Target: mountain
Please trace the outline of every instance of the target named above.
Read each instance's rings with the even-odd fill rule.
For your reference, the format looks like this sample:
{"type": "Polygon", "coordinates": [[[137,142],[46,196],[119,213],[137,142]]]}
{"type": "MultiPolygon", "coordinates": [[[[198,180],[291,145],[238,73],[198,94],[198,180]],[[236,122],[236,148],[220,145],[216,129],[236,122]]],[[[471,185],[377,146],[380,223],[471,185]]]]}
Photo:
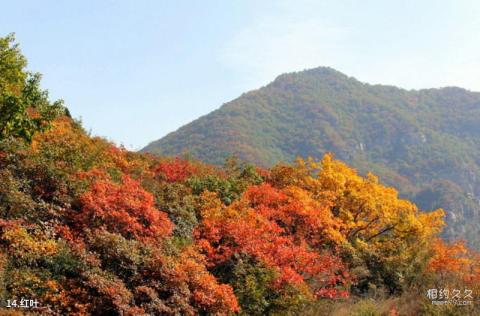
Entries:
{"type": "Polygon", "coordinates": [[[407,90],[391,86],[366,84],[330,68],[321,67],[314,69],[280,75],[271,83],[260,89],[246,93],[216,110],[188,124],[145,147],[142,151],[165,155],[180,155],[187,152],[192,156],[214,164],[222,164],[226,157],[233,155],[252,163],[268,166],[280,161],[290,162],[297,156],[321,157],[327,152],[334,152],[336,157],[347,162],[363,173],[370,171],[378,175],[383,182],[398,188],[402,196],[412,199],[423,209],[446,208],[449,226],[443,234],[449,238],[463,237],[473,246],[480,248],[480,149],[480,94],[456,87],[450,87],[439,89],[407,90]]]}

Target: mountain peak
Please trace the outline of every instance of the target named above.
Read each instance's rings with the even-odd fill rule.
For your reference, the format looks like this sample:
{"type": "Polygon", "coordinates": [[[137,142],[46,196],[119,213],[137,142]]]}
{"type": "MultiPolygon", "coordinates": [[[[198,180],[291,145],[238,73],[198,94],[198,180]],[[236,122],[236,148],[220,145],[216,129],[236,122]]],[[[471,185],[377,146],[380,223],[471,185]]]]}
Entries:
{"type": "Polygon", "coordinates": [[[309,87],[309,89],[317,89],[321,87],[342,87],[346,88],[346,86],[364,84],[354,78],[348,76],[330,67],[317,67],[310,69],[306,69],[302,71],[286,73],[278,76],[274,81],[270,83],[267,87],[273,87],[284,90],[285,89],[303,89],[309,87]]]}
{"type": "MultiPolygon", "coordinates": [[[[226,157],[233,155],[261,166],[269,166],[281,161],[291,161],[298,156],[322,157],[324,153],[330,152],[363,172],[372,171],[388,184],[397,186],[402,194],[417,192],[432,185],[433,181],[448,179],[463,189],[462,194],[471,193],[475,196],[480,196],[480,142],[480,94],[453,87],[441,89],[407,90],[390,86],[365,84],[330,67],[318,67],[312,69],[280,75],[270,84],[258,90],[247,93],[232,101],[225,104],[219,109],[196,120],[146,147],[144,151],[166,155],[180,155],[188,151],[190,155],[210,163],[221,164],[226,157]]],[[[470,201],[464,201],[454,207],[474,213],[470,201]]],[[[466,222],[466,230],[476,233],[475,227],[466,222]]]]}
{"type": "MultiPolygon", "coordinates": [[[[358,143],[366,144],[375,143],[386,137],[406,137],[403,130],[416,131],[434,128],[433,133],[445,133],[438,126],[448,126],[455,118],[455,124],[449,127],[449,134],[455,129],[454,136],[466,133],[472,137],[480,136],[480,128],[464,128],[472,125],[472,116],[468,113],[480,106],[480,95],[460,88],[450,87],[441,89],[407,90],[391,86],[365,84],[330,67],[317,67],[301,71],[282,74],[268,85],[251,93],[247,93],[234,100],[223,105],[220,109],[202,117],[146,147],[144,151],[176,155],[188,150],[193,155],[213,163],[221,163],[223,159],[232,153],[261,165],[269,165],[282,160],[292,160],[297,155],[320,155],[326,151],[335,151],[340,158],[348,160],[356,156],[358,143]],[[290,144],[285,144],[284,134],[293,133],[290,144]],[[458,117],[453,117],[449,109],[458,110],[458,117]],[[462,127],[457,123],[465,119],[468,124],[462,127]],[[384,130],[391,131],[389,135],[382,135],[384,130]],[[244,139],[248,145],[237,143],[244,139]]],[[[399,145],[392,139],[383,139],[383,147],[393,151],[399,145]]],[[[480,121],[480,113],[474,112],[473,114],[480,121]]]]}
{"type": "Polygon", "coordinates": [[[342,79],[347,80],[351,78],[341,72],[336,70],[333,68],[324,66],[320,66],[315,68],[307,69],[300,71],[285,73],[280,75],[276,77],[273,83],[277,82],[281,82],[287,80],[291,80],[294,78],[307,78],[319,80],[319,79],[323,80],[342,79]]]}

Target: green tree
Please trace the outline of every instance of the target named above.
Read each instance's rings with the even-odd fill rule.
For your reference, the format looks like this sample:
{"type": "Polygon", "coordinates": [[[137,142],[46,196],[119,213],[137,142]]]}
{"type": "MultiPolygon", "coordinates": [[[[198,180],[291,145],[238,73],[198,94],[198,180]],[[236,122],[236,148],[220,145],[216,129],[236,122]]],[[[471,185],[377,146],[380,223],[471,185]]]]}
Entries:
{"type": "Polygon", "coordinates": [[[63,101],[59,100],[52,103],[49,100],[47,91],[40,88],[41,75],[38,73],[33,73],[26,71],[27,61],[20,51],[13,34],[10,34],[5,37],[0,37],[0,140],[11,137],[20,138],[28,142],[32,139],[34,133],[47,129],[51,121],[60,114],[67,113],[63,106],[63,101]]]}

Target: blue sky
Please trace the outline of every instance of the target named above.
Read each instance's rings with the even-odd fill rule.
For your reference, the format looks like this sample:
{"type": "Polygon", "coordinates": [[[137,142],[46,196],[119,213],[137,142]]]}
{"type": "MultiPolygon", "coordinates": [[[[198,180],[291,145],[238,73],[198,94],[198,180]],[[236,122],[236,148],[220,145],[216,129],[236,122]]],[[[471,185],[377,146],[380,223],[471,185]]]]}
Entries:
{"type": "Polygon", "coordinates": [[[23,51],[29,61],[29,69],[44,74],[43,85],[54,99],[63,98],[74,116],[81,117],[86,129],[132,149],[139,149],[151,141],[159,138],[200,116],[206,114],[247,91],[261,87],[282,73],[320,66],[330,66],[364,82],[391,84],[410,89],[449,86],[459,86],[480,92],[480,2],[475,0],[359,1],[355,0],[331,1],[132,1],[19,1],[2,2],[2,16],[0,20],[0,36],[14,31],[23,51]]]}

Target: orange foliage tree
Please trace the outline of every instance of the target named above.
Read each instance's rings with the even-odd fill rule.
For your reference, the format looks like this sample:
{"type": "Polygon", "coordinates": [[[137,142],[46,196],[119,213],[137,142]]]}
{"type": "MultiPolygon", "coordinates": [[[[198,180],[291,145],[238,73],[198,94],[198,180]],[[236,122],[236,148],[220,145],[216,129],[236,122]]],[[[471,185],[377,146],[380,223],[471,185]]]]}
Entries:
{"type": "Polygon", "coordinates": [[[333,159],[333,155],[327,154],[320,162],[310,158],[306,160],[298,159],[294,166],[282,165],[273,168],[268,181],[274,186],[280,188],[296,187],[307,191],[314,200],[324,202],[337,223],[331,231],[335,234],[334,239],[339,243],[344,257],[348,259],[350,267],[359,271],[364,271],[358,279],[359,291],[366,291],[372,282],[377,282],[381,286],[386,286],[391,293],[401,290],[417,273],[423,267],[423,263],[428,257],[428,248],[432,238],[440,232],[444,224],[443,219],[444,211],[438,210],[428,213],[421,212],[412,202],[398,198],[398,192],[393,188],[382,185],[377,177],[372,174],[362,177],[356,171],[340,161],[333,159]]]}
{"type": "Polygon", "coordinates": [[[467,248],[464,241],[461,240],[448,243],[439,238],[435,238],[432,244],[432,250],[433,254],[429,259],[427,267],[428,271],[433,273],[440,282],[448,282],[453,280],[458,281],[462,281],[468,284],[477,284],[480,279],[480,255],[474,251],[467,248]]]}
{"type": "Polygon", "coordinates": [[[102,179],[94,181],[90,186],[90,190],[86,192],[80,197],[81,211],[77,214],[75,214],[74,219],[82,229],[87,228],[102,228],[112,232],[118,233],[128,238],[134,238],[144,240],[152,239],[161,240],[170,234],[173,228],[173,225],[165,213],[158,210],[154,207],[154,199],[152,194],[144,190],[138,182],[125,175],[122,178],[121,183],[116,183],[108,179],[102,179]]]}
{"type": "Polygon", "coordinates": [[[305,235],[309,235],[308,231],[323,230],[312,214],[301,214],[296,214],[293,208],[288,208],[289,199],[285,193],[276,191],[267,184],[259,187],[255,187],[245,193],[240,200],[228,206],[222,205],[219,199],[212,193],[203,194],[204,205],[201,211],[202,221],[196,232],[197,243],[207,255],[210,266],[215,266],[224,264],[238,254],[246,254],[259,260],[276,272],[277,277],[271,286],[277,288],[292,285],[304,291],[306,295],[335,297],[346,296],[347,292],[340,287],[345,284],[348,274],[340,259],[325,251],[316,251],[309,247],[307,238],[302,237],[302,233],[295,237],[295,228],[298,224],[299,231],[304,230],[305,235]],[[280,208],[281,204],[285,204],[285,210],[280,208]],[[310,219],[311,223],[305,224],[310,219]]]}
{"type": "Polygon", "coordinates": [[[177,157],[172,160],[163,160],[154,168],[154,172],[162,177],[165,181],[170,182],[179,182],[184,180],[188,178],[197,172],[199,169],[187,160],[181,159],[177,157]]]}
{"type": "Polygon", "coordinates": [[[218,315],[227,315],[233,312],[238,312],[240,309],[232,288],[228,285],[224,284],[219,284],[217,280],[206,268],[206,262],[204,256],[199,253],[194,247],[190,246],[182,251],[174,267],[176,280],[186,282],[189,286],[192,292],[192,297],[195,303],[201,310],[218,315]]]}

